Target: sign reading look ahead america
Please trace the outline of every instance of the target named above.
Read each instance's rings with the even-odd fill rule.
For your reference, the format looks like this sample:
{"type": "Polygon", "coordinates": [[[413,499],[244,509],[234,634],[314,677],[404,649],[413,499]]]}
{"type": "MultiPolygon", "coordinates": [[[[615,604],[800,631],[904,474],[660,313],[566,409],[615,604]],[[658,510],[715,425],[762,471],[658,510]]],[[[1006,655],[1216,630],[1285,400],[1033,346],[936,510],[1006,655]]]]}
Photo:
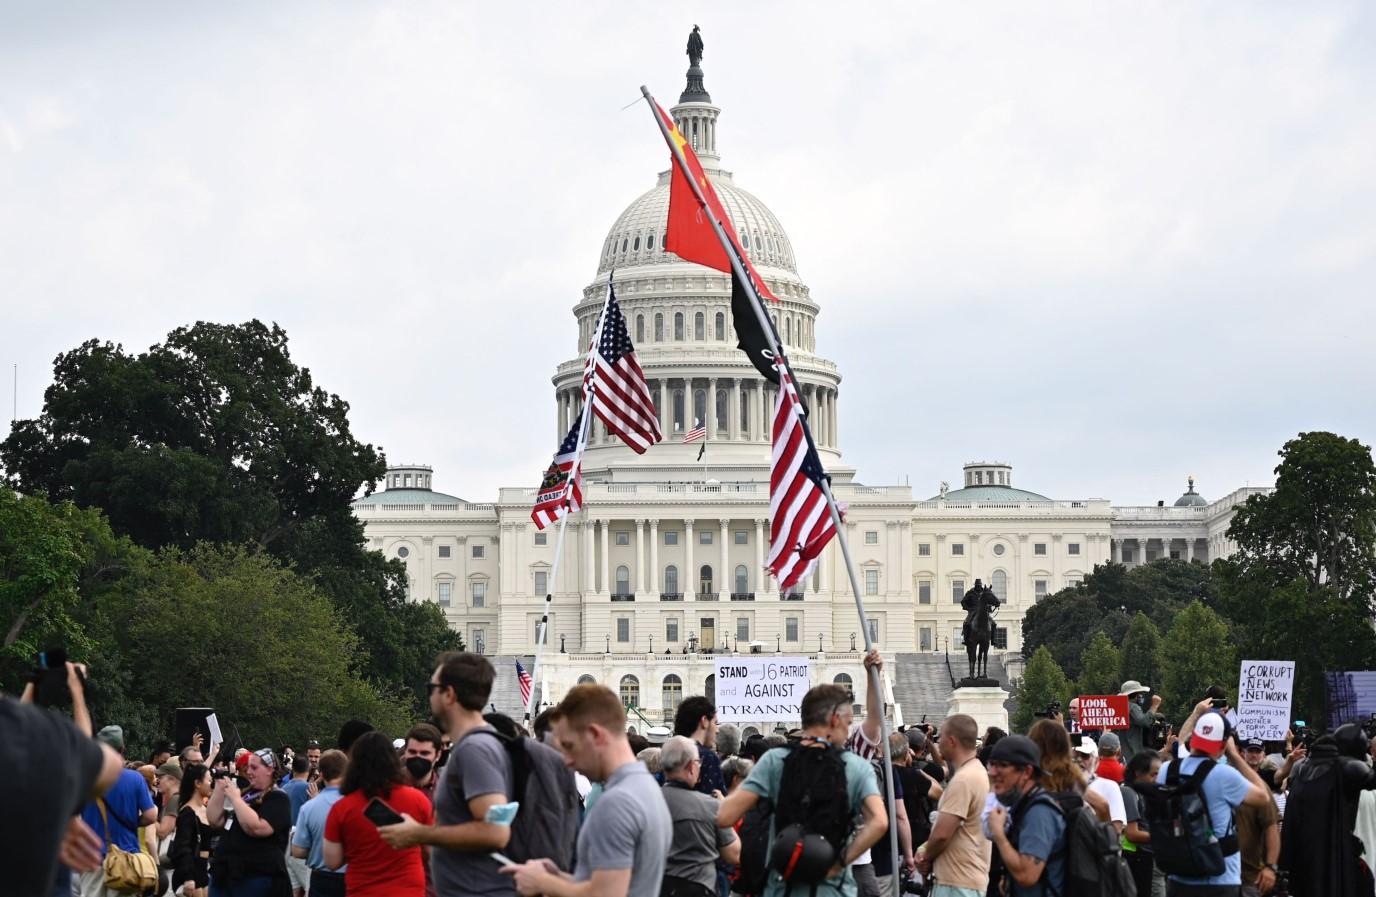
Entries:
{"type": "Polygon", "coordinates": [[[800,704],[810,687],[808,657],[733,657],[717,660],[715,702],[720,722],[801,722],[800,704]]]}

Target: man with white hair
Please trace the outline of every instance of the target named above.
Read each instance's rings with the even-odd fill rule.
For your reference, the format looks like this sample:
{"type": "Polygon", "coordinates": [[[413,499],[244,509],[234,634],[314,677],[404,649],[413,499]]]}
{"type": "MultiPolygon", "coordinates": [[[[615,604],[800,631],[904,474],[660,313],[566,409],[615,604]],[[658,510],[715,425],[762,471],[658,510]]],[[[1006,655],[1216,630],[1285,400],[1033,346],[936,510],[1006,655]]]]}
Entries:
{"type": "Polygon", "coordinates": [[[740,858],[740,844],[732,827],[717,827],[718,800],[696,791],[701,768],[701,761],[696,741],[677,734],[666,741],[660,752],[660,764],[665,780],[662,792],[673,823],[673,840],[666,862],[662,895],[669,897],[715,897],[717,881],[716,859],[720,858],[729,864],[736,865],[740,858]]]}

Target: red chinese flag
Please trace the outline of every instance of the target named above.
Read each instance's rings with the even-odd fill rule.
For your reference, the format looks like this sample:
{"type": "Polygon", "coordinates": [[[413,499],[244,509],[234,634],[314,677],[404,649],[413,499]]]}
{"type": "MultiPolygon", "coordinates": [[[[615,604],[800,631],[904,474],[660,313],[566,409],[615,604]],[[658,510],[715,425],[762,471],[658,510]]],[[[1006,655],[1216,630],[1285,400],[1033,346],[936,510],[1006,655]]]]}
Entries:
{"type": "Polygon", "coordinates": [[[689,170],[686,174],[671,153],[670,201],[664,248],[686,260],[732,274],[732,268],[728,254],[716,234],[687,178],[690,173],[701,188],[711,211],[722,225],[760,295],[778,301],[755,270],[748,256],[743,250],[730,218],[724,209],[691,146],[678,130],[672,118],[656,102],[655,107],[675,143],[682,152],[689,170]]]}

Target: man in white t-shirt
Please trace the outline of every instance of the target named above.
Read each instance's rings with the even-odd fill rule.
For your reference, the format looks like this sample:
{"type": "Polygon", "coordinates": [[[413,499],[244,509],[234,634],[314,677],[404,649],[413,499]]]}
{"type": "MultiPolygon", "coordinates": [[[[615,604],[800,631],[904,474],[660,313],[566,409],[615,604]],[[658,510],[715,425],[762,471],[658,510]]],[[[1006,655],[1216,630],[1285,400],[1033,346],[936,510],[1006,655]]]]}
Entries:
{"type": "Polygon", "coordinates": [[[1088,791],[1099,795],[1107,803],[1109,815],[1107,821],[1111,822],[1120,835],[1126,824],[1126,808],[1119,785],[1111,780],[1097,776],[1095,772],[1099,758],[1099,751],[1095,742],[1085,735],[1075,747],[1076,759],[1086,775],[1088,791]]]}

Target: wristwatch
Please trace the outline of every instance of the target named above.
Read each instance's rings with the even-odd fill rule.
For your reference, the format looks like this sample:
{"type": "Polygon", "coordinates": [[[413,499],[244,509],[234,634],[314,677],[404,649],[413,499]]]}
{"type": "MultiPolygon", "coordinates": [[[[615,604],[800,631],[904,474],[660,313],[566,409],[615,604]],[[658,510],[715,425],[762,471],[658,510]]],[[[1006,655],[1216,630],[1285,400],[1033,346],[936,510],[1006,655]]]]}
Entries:
{"type": "Polygon", "coordinates": [[[1273,863],[1266,863],[1263,867],[1270,870],[1274,873],[1279,874],[1279,870],[1277,864],[1273,863]]]}

